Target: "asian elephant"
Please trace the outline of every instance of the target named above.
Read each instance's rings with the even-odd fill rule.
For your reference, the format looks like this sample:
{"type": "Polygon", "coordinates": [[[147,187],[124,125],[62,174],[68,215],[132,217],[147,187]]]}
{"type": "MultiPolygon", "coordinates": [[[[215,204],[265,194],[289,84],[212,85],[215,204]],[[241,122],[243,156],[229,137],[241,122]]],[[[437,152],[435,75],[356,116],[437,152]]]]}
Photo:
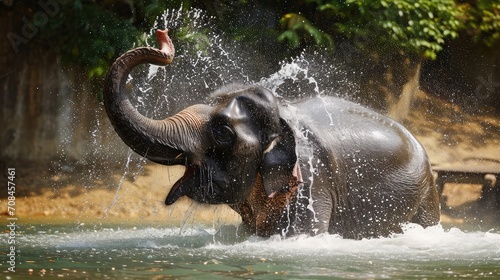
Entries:
{"type": "Polygon", "coordinates": [[[242,216],[242,226],[258,236],[334,233],[346,238],[364,238],[384,236],[401,231],[401,224],[412,222],[426,227],[437,224],[440,218],[439,200],[430,165],[425,151],[416,139],[400,124],[389,118],[349,101],[326,96],[320,96],[293,103],[279,102],[271,92],[259,86],[233,84],[215,91],[206,104],[193,105],[163,120],[154,120],[140,114],[132,105],[125,92],[125,84],[130,71],[137,65],[147,63],[159,65],[170,64],[174,55],[174,48],[166,30],[157,32],[160,49],[145,47],[133,49],[119,57],[112,66],[105,81],[104,102],[109,119],[122,140],[137,153],[156,163],[167,165],[185,165],[185,173],[173,186],[166,199],[166,204],[170,205],[183,195],[202,203],[217,204],[225,203],[242,216]]]}

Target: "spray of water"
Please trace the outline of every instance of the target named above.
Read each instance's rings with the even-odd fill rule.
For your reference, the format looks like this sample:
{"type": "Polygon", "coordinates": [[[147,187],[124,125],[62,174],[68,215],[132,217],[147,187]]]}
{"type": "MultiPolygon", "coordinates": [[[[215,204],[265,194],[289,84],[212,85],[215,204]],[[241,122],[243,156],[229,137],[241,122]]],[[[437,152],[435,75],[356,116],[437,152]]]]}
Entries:
{"type": "MultiPolygon", "coordinates": [[[[316,51],[306,52],[295,58],[284,62],[273,72],[264,56],[255,52],[251,46],[239,44],[233,40],[226,39],[224,34],[216,29],[211,18],[207,17],[202,10],[194,9],[186,11],[179,10],[167,10],[155,23],[148,35],[147,43],[152,46],[156,46],[155,29],[167,27],[176,47],[176,54],[173,64],[166,67],[147,65],[134,69],[129,78],[129,83],[133,85],[129,96],[132,102],[141,113],[149,117],[160,119],[173,114],[190,105],[197,103],[204,103],[211,92],[224,85],[235,82],[249,84],[258,84],[268,89],[279,99],[288,104],[292,112],[294,107],[291,103],[295,100],[312,96],[332,95],[346,97],[345,92],[357,93],[357,85],[347,78],[348,73],[339,66],[327,62],[327,56],[316,51]]],[[[303,151],[299,151],[302,155],[309,156],[310,175],[315,173],[318,160],[312,157],[312,149],[307,149],[307,145],[303,145],[303,151]]],[[[301,135],[302,145],[307,143],[308,131],[301,131],[297,128],[296,135],[301,135]]],[[[310,194],[302,193],[303,196],[308,198],[306,208],[312,211],[314,201],[310,194]]],[[[211,178],[203,174],[202,182],[208,178],[207,191],[212,191],[211,178]]],[[[350,98],[356,98],[354,93],[350,98]]]]}
{"type": "Polygon", "coordinates": [[[104,210],[104,217],[102,218],[107,218],[108,216],[108,212],[118,201],[119,197],[119,193],[123,184],[124,181],[127,175],[130,171],[130,164],[132,160],[132,150],[129,149],[128,154],[124,168],[124,171],[118,183],[113,200],[109,206],[104,210]]]}

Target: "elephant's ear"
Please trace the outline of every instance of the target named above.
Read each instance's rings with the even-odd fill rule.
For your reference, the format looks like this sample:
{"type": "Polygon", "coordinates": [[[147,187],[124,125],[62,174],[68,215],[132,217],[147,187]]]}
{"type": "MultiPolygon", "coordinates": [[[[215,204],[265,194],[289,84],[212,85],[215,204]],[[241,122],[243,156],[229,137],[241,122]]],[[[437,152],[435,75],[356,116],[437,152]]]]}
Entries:
{"type": "Polygon", "coordinates": [[[260,172],[265,190],[267,195],[271,198],[276,193],[288,187],[290,181],[298,178],[294,178],[294,169],[296,166],[297,160],[295,139],[293,131],[284,120],[280,118],[280,122],[282,127],[282,132],[280,136],[273,140],[271,144],[266,149],[264,152],[262,164],[260,168],[260,172]]]}

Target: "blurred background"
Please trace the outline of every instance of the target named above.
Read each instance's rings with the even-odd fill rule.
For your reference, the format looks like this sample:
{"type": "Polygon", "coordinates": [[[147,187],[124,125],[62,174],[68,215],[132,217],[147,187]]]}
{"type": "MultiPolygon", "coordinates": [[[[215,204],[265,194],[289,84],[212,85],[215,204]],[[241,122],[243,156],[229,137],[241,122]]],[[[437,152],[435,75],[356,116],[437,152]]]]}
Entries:
{"type": "MultiPolygon", "coordinates": [[[[119,55],[132,48],[156,43],[151,31],[157,28],[169,28],[176,48],[176,61],[172,69],[160,72],[173,78],[159,78],[159,83],[140,91],[148,96],[144,109],[146,114],[162,117],[191,103],[199,102],[213,90],[229,82],[261,83],[273,88],[273,76],[295,62],[303,71],[285,81],[275,92],[287,100],[318,94],[330,94],[350,99],[393,117],[408,127],[425,147],[436,170],[472,171],[481,174],[500,172],[500,4],[499,0],[351,1],[323,0],[258,1],[246,0],[154,1],[108,0],[101,1],[61,0],[24,1],[2,0],[0,6],[0,60],[1,121],[0,156],[3,177],[7,179],[7,168],[16,168],[16,187],[17,215],[33,221],[46,219],[81,222],[98,219],[105,221],[173,221],[181,223],[199,218],[204,221],[238,221],[238,216],[223,206],[198,205],[186,200],[167,208],[162,204],[169,188],[181,174],[183,167],[164,167],[147,162],[132,153],[121,141],[110,126],[102,105],[103,80],[111,64],[119,55]],[[181,99],[168,96],[148,97],[166,88],[166,80],[181,99]]],[[[491,180],[474,182],[445,184],[442,190],[443,224],[498,227],[500,219],[500,187],[491,180]]],[[[7,191],[1,191],[0,198],[2,205],[7,203],[7,191]]],[[[145,103],[134,93],[138,105],[145,103]]],[[[148,75],[137,73],[137,79],[148,75]]]]}

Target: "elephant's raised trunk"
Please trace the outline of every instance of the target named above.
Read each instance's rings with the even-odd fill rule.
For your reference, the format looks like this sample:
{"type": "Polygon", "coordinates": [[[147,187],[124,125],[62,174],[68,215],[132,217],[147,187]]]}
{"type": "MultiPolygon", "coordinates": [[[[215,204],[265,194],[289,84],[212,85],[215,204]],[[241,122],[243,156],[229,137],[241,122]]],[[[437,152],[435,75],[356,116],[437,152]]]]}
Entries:
{"type": "Polygon", "coordinates": [[[174,56],[174,47],[166,31],[157,30],[157,36],[160,49],[145,47],[137,48],[129,51],[118,58],[112,66],[105,80],[104,95],[104,102],[107,114],[116,131],[123,141],[137,153],[155,162],[163,164],[185,164],[185,154],[195,154],[200,148],[200,141],[203,137],[203,128],[208,118],[208,105],[196,105],[188,108],[171,117],[161,120],[154,120],[144,116],[135,109],[126,95],[125,86],[127,78],[131,70],[138,65],[148,63],[163,66],[171,63],[174,56]]]}

